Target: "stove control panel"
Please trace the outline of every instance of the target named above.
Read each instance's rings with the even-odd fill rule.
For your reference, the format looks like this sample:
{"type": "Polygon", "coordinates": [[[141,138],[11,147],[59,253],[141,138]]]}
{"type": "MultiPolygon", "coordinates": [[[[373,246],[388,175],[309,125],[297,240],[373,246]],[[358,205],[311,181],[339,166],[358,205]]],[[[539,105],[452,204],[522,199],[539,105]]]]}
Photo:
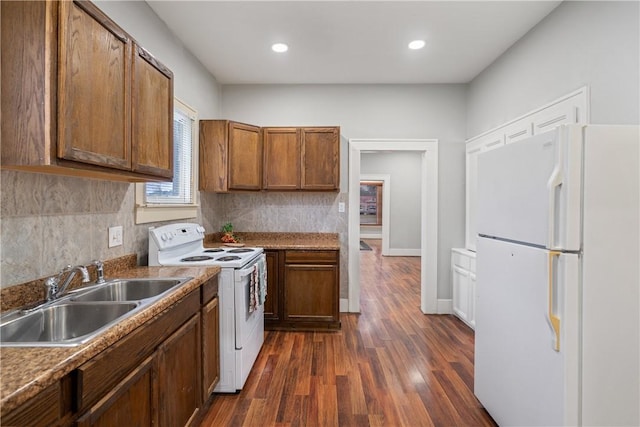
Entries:
{"type": "Polygon", "coordinates": [[[197,224],[185,223],[181,223],[179,224],[171,224],[150,229],[149,232],[150,236],[154,241],[158,250],[163,250],[204,239],[205,228],[197,224]]]}

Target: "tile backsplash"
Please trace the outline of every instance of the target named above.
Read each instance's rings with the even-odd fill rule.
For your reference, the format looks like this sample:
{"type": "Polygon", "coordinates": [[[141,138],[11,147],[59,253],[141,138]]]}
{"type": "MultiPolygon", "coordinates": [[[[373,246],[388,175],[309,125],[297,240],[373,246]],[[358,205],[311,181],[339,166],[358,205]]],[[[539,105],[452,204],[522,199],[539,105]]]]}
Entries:
{"type": "MultiPolygon", "coordinates": [[[[0,214],[0,284],[4,287],[29,281],[56,273],[68,264],[87,264],[94,259],[112,259],[131,253],[136,253],[142,265],[146,264],[148,249],[148,227],[164,223],[135,225],[135,184],[12,171],[2,171],[0,175],[1,197],[0,214]],[[124,231],[124,245],[108,249],[108,227],[122,224],[124,231]]],[[[201,223],[208,232],[217,232],[223,223],[231,221],[237,231],[254,232],[339,232],[341,243],[341,293],[347,294],[347,213],[338,213],[338,202],[347,202],[348,193],[262,193],[226,194],[200,193],[200,209],[198,217],[184,221],[201,223]]]]}

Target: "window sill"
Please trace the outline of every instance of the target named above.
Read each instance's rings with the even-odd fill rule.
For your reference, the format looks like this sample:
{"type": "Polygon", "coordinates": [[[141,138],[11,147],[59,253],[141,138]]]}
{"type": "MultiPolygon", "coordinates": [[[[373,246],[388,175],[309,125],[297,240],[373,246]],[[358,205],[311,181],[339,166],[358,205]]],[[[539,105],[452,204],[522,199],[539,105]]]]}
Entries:
{"type": "Polygon", "coordinates": [[[140,205],[135,207],[135,223],[139,224],[164,221],[192,218],[196,218],[198,211],[198,205],[187,205],[165,206],[142,206],[140,205]]]}

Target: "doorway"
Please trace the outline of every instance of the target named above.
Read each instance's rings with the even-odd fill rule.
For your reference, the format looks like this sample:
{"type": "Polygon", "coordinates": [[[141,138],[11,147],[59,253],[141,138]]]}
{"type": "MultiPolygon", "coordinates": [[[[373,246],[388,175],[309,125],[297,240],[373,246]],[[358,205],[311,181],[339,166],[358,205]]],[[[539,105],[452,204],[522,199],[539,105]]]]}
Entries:
{"type": "Polygon", "coordinates": [[[437,232],[438,216],[438,141],[434,139],[409,140],[405,139],[349,139],[349,235],[348,239],[349,255],[349,295],[348,304],[350,312],[360,312],[359,242],[360,236],[360,171],[361,154],[362,150],[373,151],[418,151],[422,154],[420,183],[421,193],[421,231],[420,235],[421,273],[421,299],[420,306],[423,313],[428,314],[437,312],[437,258],[438,236],[437,232]]]}
{"type": "MultiPolygon", "coordinates": [[[[390,217],[390,203],[391,199],[390,195],[391,181],[391,176],[387,174],[364,174],[360,176],[360,182],[380,182],[382,185],[382,202],[381,223],[381,227],[382,255],[386,256],[390,255],[389,235],[390,231],[389,221],[390,217]]],[[[360,238],[371,238],[371,235],[363,234],[361,231],[360,238]]],[[[361,206],[359,211],[363,211],[361,206]]],[[[362,212],[361,213],[360,217],[362,217],[362,212]]]]}

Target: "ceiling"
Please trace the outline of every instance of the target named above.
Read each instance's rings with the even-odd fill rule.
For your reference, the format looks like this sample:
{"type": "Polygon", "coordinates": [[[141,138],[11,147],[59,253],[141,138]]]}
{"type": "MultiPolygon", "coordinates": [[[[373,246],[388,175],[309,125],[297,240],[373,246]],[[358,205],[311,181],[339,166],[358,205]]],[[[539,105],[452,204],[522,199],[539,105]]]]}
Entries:
{"type": "Polygon", "coordinates": [[[214,76],[220,84],[399,84],[422,83],[465,83],[470,81],[555,8],[561,1],[319,1],[241,1],[146,1],[171,30],[214,76]],[[288,53],[276,54],[270,48],[275,41],[289,44],[288,53]],[[426,45],[422,50],[411,50],[406,47],[413,39],[425,39],[426,45]]]}

